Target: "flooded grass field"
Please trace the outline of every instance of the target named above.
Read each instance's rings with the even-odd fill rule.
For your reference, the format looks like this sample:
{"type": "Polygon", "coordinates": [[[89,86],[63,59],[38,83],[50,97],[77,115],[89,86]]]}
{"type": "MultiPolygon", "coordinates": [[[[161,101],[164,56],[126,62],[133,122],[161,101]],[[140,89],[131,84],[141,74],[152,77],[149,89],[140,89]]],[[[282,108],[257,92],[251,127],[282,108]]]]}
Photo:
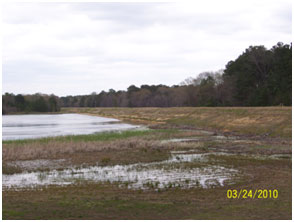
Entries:
{"type": "MultiPolygon", "coordinates": [[[[125,165],[104,166],[100,166],[98,161],[97,166],[85,167],[81,167],[59,170],[52,170],[40,172],[27,172],[9,175],[3,175],[2,182],[3,189],[35,188],[39,186],[58,185],[65,185],[84,182],[115,182],[125,186],[131,189],[148,189],[152,188],[159,189],[164,189],[172,187],[179,187],[185,189],[195,187],[200,187],[207,188],[213,186],[223,186],[225,182],[228,184],[230,180],[238,175],[238,171],[236,170],[220,166],[216,164],[207,164],[209,153],[197,154],[186,153],[182,151],[177,153],[172,152],[171,156],[168,160],[148,163],[141,163],[125,165]],[[198,163],[199,167],[189,167],[189,163],[198,163]]],[[[25,161],[13,163],[20,167],[40,164],[39,167],[50,164],[48,161],[42,162],[38,160],[34,162],[30,161],[29,164],[25,161]]]]}
{"type": "Polygon", "coordinates": [[[132,130],[83,135],[44,138],[27,140],[3,141],[2,160],[3,173],[2,177],[3,199],[3,219],[9,219],[291,219],[291,192],[292,159],[291,138],[252,136],[240,134],[224,133],[203,129],[172,128],[168,125],[162,125],[151,129],[132,130]],[[271,198],[261,199],[228,199],[227,194],[227,189],[253,189],[277,189],[280,196],[276,199],[271,198]]]}

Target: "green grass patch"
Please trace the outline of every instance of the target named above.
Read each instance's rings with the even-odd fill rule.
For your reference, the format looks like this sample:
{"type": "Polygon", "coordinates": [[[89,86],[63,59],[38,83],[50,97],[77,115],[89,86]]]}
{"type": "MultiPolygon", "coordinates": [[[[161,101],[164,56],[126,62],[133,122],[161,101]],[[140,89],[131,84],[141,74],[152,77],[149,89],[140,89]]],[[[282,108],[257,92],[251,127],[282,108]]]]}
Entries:
{"type": "Polygon", "coordinates": [[[131,130],[127,131],[121,131],[117,132],[115,131],[109,132],[105,132],[93,134],[83,135],[74,135],[64,136],[50,137],[34,139],[13,140],[2,141],[3,144],[22,144],[39,142],[42,143],[47,143],[51,141],[59,141],[63,142],[72,141],[86,141],[84,142],[93,141],[107,141],[115,139],[122,139],[137,136],[141,136],[146,135],[152,133],[152,131],[148,130],[139,130],[137,131],[131,130]]]}
{"type": "Polygon", "coordinates": [[[178,130],[172,129],[158,129],[156,130],[150,129],[146,130],[135,130],[117,131],[103,132],[94,134],[80,135],[72,135],[64,136],[50,137],[33,139],[11,140],[2,141],[2,144],[22,144],[37,143],[35,142],[42,143],[47,143],[52,141],[63,142],[77,142],[84,141],[82,142],[99,141],[107,141],[119,139],[124,139],[132,137],[138,137],[147,136],[153,134],[164,134],[161,136],[168,137],[177,132],[178,132],[178,130]]]}
{"type": "Polygon", "coordinates": [[[24,216],[24,212],[17,211],[13,210],[3,210],[3,219],[12,218],[16,219],[20,219],[24,216]]]}

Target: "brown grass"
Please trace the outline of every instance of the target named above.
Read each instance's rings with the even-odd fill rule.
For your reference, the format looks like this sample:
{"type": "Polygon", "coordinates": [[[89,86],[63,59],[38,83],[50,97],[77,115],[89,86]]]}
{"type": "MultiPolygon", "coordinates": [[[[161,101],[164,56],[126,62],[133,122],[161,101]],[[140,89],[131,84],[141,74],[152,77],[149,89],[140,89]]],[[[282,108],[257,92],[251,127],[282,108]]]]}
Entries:
{"type": "Polygon", "coordinates": [[[131,150],[135,150],[140,148],[151,149],[160,149],[164,146],[157,141],[149,141],[141,139],[135,138],[130,138],[123,140],[106,141],[88,142],[74,142],[68,141],[64,142],[51,140],[47,143],[38,142],[26,144],[3,144],[2,151],[2,161],[13,160],[22,160],[45,159],[54,159],[63,156],[69,155],[75,153],[88,153],[100,151],[105,150],[124,150],[126,149],[131,150]]]}
{"type": "Polygon", "coordinates": [[[210,108],[206,107],[184,107],[162,108],[147,108],[63,108],[61,112],[70,112],[101,116],[115,118],[131,123],[151,125],[167,125],[170,127],[188,127],[201,128],[213,130],[218,130],[224,132],[236,132],[240,134],[257,135],[268,135],[274,137],[281,137],[290,138],[292,134],[292,107],[214,107],[210,108]]]}

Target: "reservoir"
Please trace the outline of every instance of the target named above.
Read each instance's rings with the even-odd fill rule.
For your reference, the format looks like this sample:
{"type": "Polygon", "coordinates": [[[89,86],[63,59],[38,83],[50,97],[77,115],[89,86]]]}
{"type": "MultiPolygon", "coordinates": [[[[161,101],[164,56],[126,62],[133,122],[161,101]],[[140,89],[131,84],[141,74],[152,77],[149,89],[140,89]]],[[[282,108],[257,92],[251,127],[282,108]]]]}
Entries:
{"type": "Polygon", "coordinates": [[[39,114],[32,115],[6,115],[2,116],[2,140],[8,140],[29,139],[55,136],[76,135],[90,134],[108,131],[128,130],[131,129],[139,128],[139,126],[127,124],[123,123],[116,119],[93,116],[77,114],[45,114],[47,115],[39,114]]]}

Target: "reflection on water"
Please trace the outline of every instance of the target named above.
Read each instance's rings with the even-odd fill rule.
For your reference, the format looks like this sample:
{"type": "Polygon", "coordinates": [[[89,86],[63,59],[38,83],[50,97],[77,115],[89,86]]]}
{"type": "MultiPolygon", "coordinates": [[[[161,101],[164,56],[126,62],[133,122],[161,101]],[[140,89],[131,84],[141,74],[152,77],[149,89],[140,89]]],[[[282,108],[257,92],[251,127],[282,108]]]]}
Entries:
{"type": "Polygon", "coordinates": [[[72,184],[78,182],[118,182],[121,186],[125,186],[131,189],[168,188],[176,186],[181,188],[200,187],[206,188],[213,186],[223,186],[225,181],[229,180],[239,172],[237,170],[215,165],[211,165],[207,164],[209,154],[186,154],[172,153],[171,158],[164,161],[149,163],[141,163],[126,165],[104,166],[95,166],[76,169],[57,170],[53,170],[46,172],[38,172],[24,173],[9,175],[3,175],[2,180],[2,185],[4,189],[13,187],[16,188],[27,188],[48,185],[63,185],[72,184]],[[189,167],[186,163],[204,163],[196,167],[189,167]]]}
{"type": "Polygon", "coordinates": [[[2,116],[2,140],[9,140],[24,139],[46,137],[52,136],[73,135],[89,134],[99,132],[115,130],[121,130],[137,128],[138,126],[127,124],[122,123],[116,119],[93,116],[76,114],[53,114],[49,115],[14,115],[2,116]]]}

